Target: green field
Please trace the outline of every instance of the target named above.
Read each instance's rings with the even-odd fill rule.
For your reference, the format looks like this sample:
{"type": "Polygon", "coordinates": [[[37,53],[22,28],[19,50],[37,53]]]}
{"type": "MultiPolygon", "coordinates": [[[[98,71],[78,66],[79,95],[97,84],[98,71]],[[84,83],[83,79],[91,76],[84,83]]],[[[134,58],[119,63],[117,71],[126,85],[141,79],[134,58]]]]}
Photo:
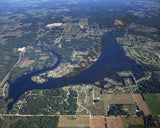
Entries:
{"type": "Polygon", "coordinates": [[[160,94],[155,94],[157,93],[153,94],[143,94],[144,97],[149,109],[150,109],[151,113],[155,115],[160,115],[160,98],[157,96],[160,94]]]}
{"type": "Polygon", "coordinates": [[[133,125],[138,127],[136,128],[140,127],[139,128],[144,126],[144,122],[143,117],[133,117],[125,118],[127,117],[122,117],[123,125],[124,128],[129,128],[129,124],[131,127],[133,125]]]}

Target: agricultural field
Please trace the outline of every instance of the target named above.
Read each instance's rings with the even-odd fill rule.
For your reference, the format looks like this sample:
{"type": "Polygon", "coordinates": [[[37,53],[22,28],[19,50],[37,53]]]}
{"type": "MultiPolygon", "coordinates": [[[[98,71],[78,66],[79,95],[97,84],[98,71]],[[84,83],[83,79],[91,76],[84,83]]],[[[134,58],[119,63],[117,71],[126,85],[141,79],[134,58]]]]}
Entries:
{"type": "Polygon", "coordinates": [[[134,101],[131,94],[104,94],[104,102],[107,102],[109,104],[134,104],[134,101]]]}
{"type": "Polygon", "coordinates": [[[121,117],[120,116],[118,117],[107,117],[107,128],[123,128],[123,123],[121,117]]]}
{"type": "Polygon", "coordinates": [[[134,127],[135,126],[136,127],[137,125],[137,128],[140,128],[140,126],[144,126],[144,122],[143,117],[127,117],[129,118],[125,117],[122,117],[123,124],[123,128],[128,128],[132,126],[134,127]]]}
{"type": "Polygon", "coordinates": [[[133,94],[133,98],[139,108],[139,109],[143,111],[145,115],[149,115],[150,113],[150,112],[146,103],[143,99],[141,95],[139,94],[133,94]]]}
{"type": "Polygon", "coordinates": [[[95,116],[91,118],[91,128],[107,128],[105,127],[106,123],[106,118],[98,116],[95,116]]]}
{"type": "Polygon", "coordinates": [[[60,128],[81,128],[85,127],[88,128],[86,127],[90,128],[89,127],[90,122],[89,117],[81,117],[79,116],[75,117],[69,116],[71,117],[67,116],[60,116],[58,126],[60,128]]]}
{"type": "Polygon", "coordinates": [[[81,18],[79,22],[79,25],[88,25],[88,18],[81,18]]]}
{"type": "Polygon", "coordinates": [[[109,109],[107,115],[110,116],[126,115],[136,115],[136,112],[137,108],[135,104],[112,104],[108,106],[109,109]]]}
{"type": "Polygon", "coordinates": [[[155,94],[157,93],[153,94],[143,94],[144,98],[151,113],[155,115],[160,115],[160,93],[155,94]]]}
{"type": "Polygon", "coordinates": [[[107,93],[103,94],[104,100],[105,113],[107,114],[108,112],[108,106],[111,104],[135,104],[135,103],[131,94],[114,94],[116,95],[112,94],[105,94],[107,93]]]}

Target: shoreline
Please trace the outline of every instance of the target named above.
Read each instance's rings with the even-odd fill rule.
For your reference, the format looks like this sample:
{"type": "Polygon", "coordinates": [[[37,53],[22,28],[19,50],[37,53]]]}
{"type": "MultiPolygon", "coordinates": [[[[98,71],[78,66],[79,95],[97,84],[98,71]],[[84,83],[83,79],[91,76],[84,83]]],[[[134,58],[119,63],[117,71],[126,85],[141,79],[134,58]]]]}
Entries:
{"type": "Polygon", "coordinates": [[[49,67],[53,67],[58,61],[58,57],[54,55],[53,54],[55,61],[53,62],[54,63],[49,66],[49,67]]]}
{"type": "Polygon", "coordinates": [[[46,69],[54,67],[57,63],[58,61],[58,57],[53,53],[52,53],[54,57],[55,61],[49,66],[45,68],[43,68],[39,70],[30,70],[24,73],[18,75],[14,80],[10,80],[10,78],[7,78],[9,79],[5,82],[9,81],[9,83],[14,83],[16,80],[24,75],[29,75],[27,74],[32,73],[46,69]]]}

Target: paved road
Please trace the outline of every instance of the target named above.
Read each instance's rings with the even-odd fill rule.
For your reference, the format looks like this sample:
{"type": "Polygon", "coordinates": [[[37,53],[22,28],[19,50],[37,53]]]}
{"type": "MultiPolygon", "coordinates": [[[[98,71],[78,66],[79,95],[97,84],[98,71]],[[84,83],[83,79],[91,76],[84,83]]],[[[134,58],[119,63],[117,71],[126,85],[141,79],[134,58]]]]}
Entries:
{"type": "MultiPolygon", "coordinates": [[[[44,114],[36,115],[29,115],[15,114],[0,114],[0,116],[10,116],[11,118],[11,116],[24,117],[35,117],[33,116],[42,117],[49,117],[60,116],[58,117],[62,116],[66,116],[70,117],[75,116],[75,115],[42,115],[44,114]]],[[[90,115],[76,115],[77,116],[86,117],[90,117],[90,115]]]]}

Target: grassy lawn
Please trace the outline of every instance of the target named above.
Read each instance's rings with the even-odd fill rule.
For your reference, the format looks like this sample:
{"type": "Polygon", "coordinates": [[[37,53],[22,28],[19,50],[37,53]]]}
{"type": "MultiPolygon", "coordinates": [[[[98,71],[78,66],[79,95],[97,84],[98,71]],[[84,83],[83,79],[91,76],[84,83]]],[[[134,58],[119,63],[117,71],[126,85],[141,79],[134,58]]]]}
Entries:
{"type": "Polygon", "coordinates": [[[143,94],[143,95],[148,106],[152,114],[156,115],[160,115],[160,99],[159,94],[143,94]]]}

